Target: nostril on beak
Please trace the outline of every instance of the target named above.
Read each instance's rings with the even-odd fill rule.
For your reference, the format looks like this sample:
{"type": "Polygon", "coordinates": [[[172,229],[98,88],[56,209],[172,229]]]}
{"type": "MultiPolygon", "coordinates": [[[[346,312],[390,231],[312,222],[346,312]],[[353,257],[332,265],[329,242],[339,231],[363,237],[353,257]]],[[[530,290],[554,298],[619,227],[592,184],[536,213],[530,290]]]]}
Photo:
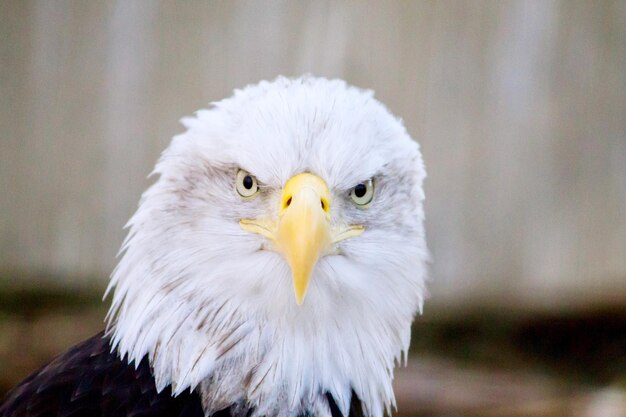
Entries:
{"type": "Polygon", "coordinates": [[[290,206],[290,205],[292,201],[292,197],[290,196],[285,202],[283,208],[284,209],[290,206]]]}
{"type": "Polygon", "coordinates": [[[320,200],[322,209],[325,213],[329,213],[329,203],[327,199],[322,197],[320,200]]]}

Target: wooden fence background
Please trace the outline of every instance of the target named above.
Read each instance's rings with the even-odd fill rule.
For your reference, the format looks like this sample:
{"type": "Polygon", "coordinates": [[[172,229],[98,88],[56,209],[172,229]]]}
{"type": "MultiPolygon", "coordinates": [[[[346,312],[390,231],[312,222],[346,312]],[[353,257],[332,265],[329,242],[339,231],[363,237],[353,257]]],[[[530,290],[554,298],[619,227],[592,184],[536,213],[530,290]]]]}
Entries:
{"type": "Polygon", "coordinates": [[[341,78],[376,91],[378,97],[403,119],[412,135],[421,143],[429,173],[427,184],[427,227],[432,255],[432,304],[445,306],[490,305],[525,308],[556,308],[626,301],[626,1],[300,1],[218,2],[196,1],[104,1],[0,0],[0,270],[16,284],[36,276],[42,285],[57,283],[74,287],[94,282],[104,286],[124,234],[121,228],[134,210],[155,160],[173,135],[182,131],[178,119],[248,83],[277,76],[307,73],[341,78]]]}

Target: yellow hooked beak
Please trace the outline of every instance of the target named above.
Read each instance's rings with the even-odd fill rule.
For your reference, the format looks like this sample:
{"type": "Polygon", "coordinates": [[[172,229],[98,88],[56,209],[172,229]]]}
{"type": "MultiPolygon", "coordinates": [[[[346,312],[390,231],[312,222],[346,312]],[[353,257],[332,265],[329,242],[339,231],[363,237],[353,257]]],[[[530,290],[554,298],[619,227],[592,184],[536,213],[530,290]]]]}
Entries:
{"type": "Polygon", "coordinates": [[[239,223],[244,230],[260,234],[272,240],[286,259],[291,268],[296,301],[300,306],[304,301],[312,272],[320,256],[324,255],[334,243],[347,238],[360,235],[365,229],[361,226],[355,225],[337,229],[331,227],[331,220],[330,194],[326,183],[319,177],[309,173],[303,173],[292,177],[285,185],[282,193],[277,223],[265,220],[243,219],[239,223]]]}

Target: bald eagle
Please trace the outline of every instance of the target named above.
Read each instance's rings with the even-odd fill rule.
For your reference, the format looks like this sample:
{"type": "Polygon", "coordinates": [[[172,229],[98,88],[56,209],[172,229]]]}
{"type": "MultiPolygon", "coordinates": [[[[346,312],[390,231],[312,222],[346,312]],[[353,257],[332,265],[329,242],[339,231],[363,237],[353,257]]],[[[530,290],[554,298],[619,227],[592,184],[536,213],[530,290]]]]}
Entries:
{"type": "Polygon", "coordinates": [[[0,416],[278,416],[355,416],[380,417],[395,406],[392,382],[395,365],[406,361],[412,320],[424,303],[427,253],[423,223],[423,182],[425,172],[418,144],[409,137],[404,126],[369,92],[349,86],[344,82],[304,76],[296,79],[280,78],[245,88],[182,121],[187,131],[174,137],[154,168],[159,179],[143,194],[138,209],[127,225],[129,231],[106,293],[113,294],[105,331],[78,345],[31,375],[8,394],[0,408],[0,416]]]}

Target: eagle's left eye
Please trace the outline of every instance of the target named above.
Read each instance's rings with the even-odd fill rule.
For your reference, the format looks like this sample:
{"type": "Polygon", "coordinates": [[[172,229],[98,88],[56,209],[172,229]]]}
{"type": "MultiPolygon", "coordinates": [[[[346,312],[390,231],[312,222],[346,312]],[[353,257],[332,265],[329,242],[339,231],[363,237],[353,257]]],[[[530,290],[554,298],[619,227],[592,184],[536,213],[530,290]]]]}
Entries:
{"type": "Polygon", "coordinates": [[[254,196],[258,193],[259,189],[258,184],[256,178],[245,170],[240,169],[237,173],[236,180],[236,189],[239,195],[244,198],[250,198],[254,196]]]}
{"type": "Polygon", "coordinates": [[[371,179],[358,184],[351,189],[350,196],[355,205],[362,208],[366,207],[372,201],[374,194],[374,183],[373,179],[371,179]]]}

